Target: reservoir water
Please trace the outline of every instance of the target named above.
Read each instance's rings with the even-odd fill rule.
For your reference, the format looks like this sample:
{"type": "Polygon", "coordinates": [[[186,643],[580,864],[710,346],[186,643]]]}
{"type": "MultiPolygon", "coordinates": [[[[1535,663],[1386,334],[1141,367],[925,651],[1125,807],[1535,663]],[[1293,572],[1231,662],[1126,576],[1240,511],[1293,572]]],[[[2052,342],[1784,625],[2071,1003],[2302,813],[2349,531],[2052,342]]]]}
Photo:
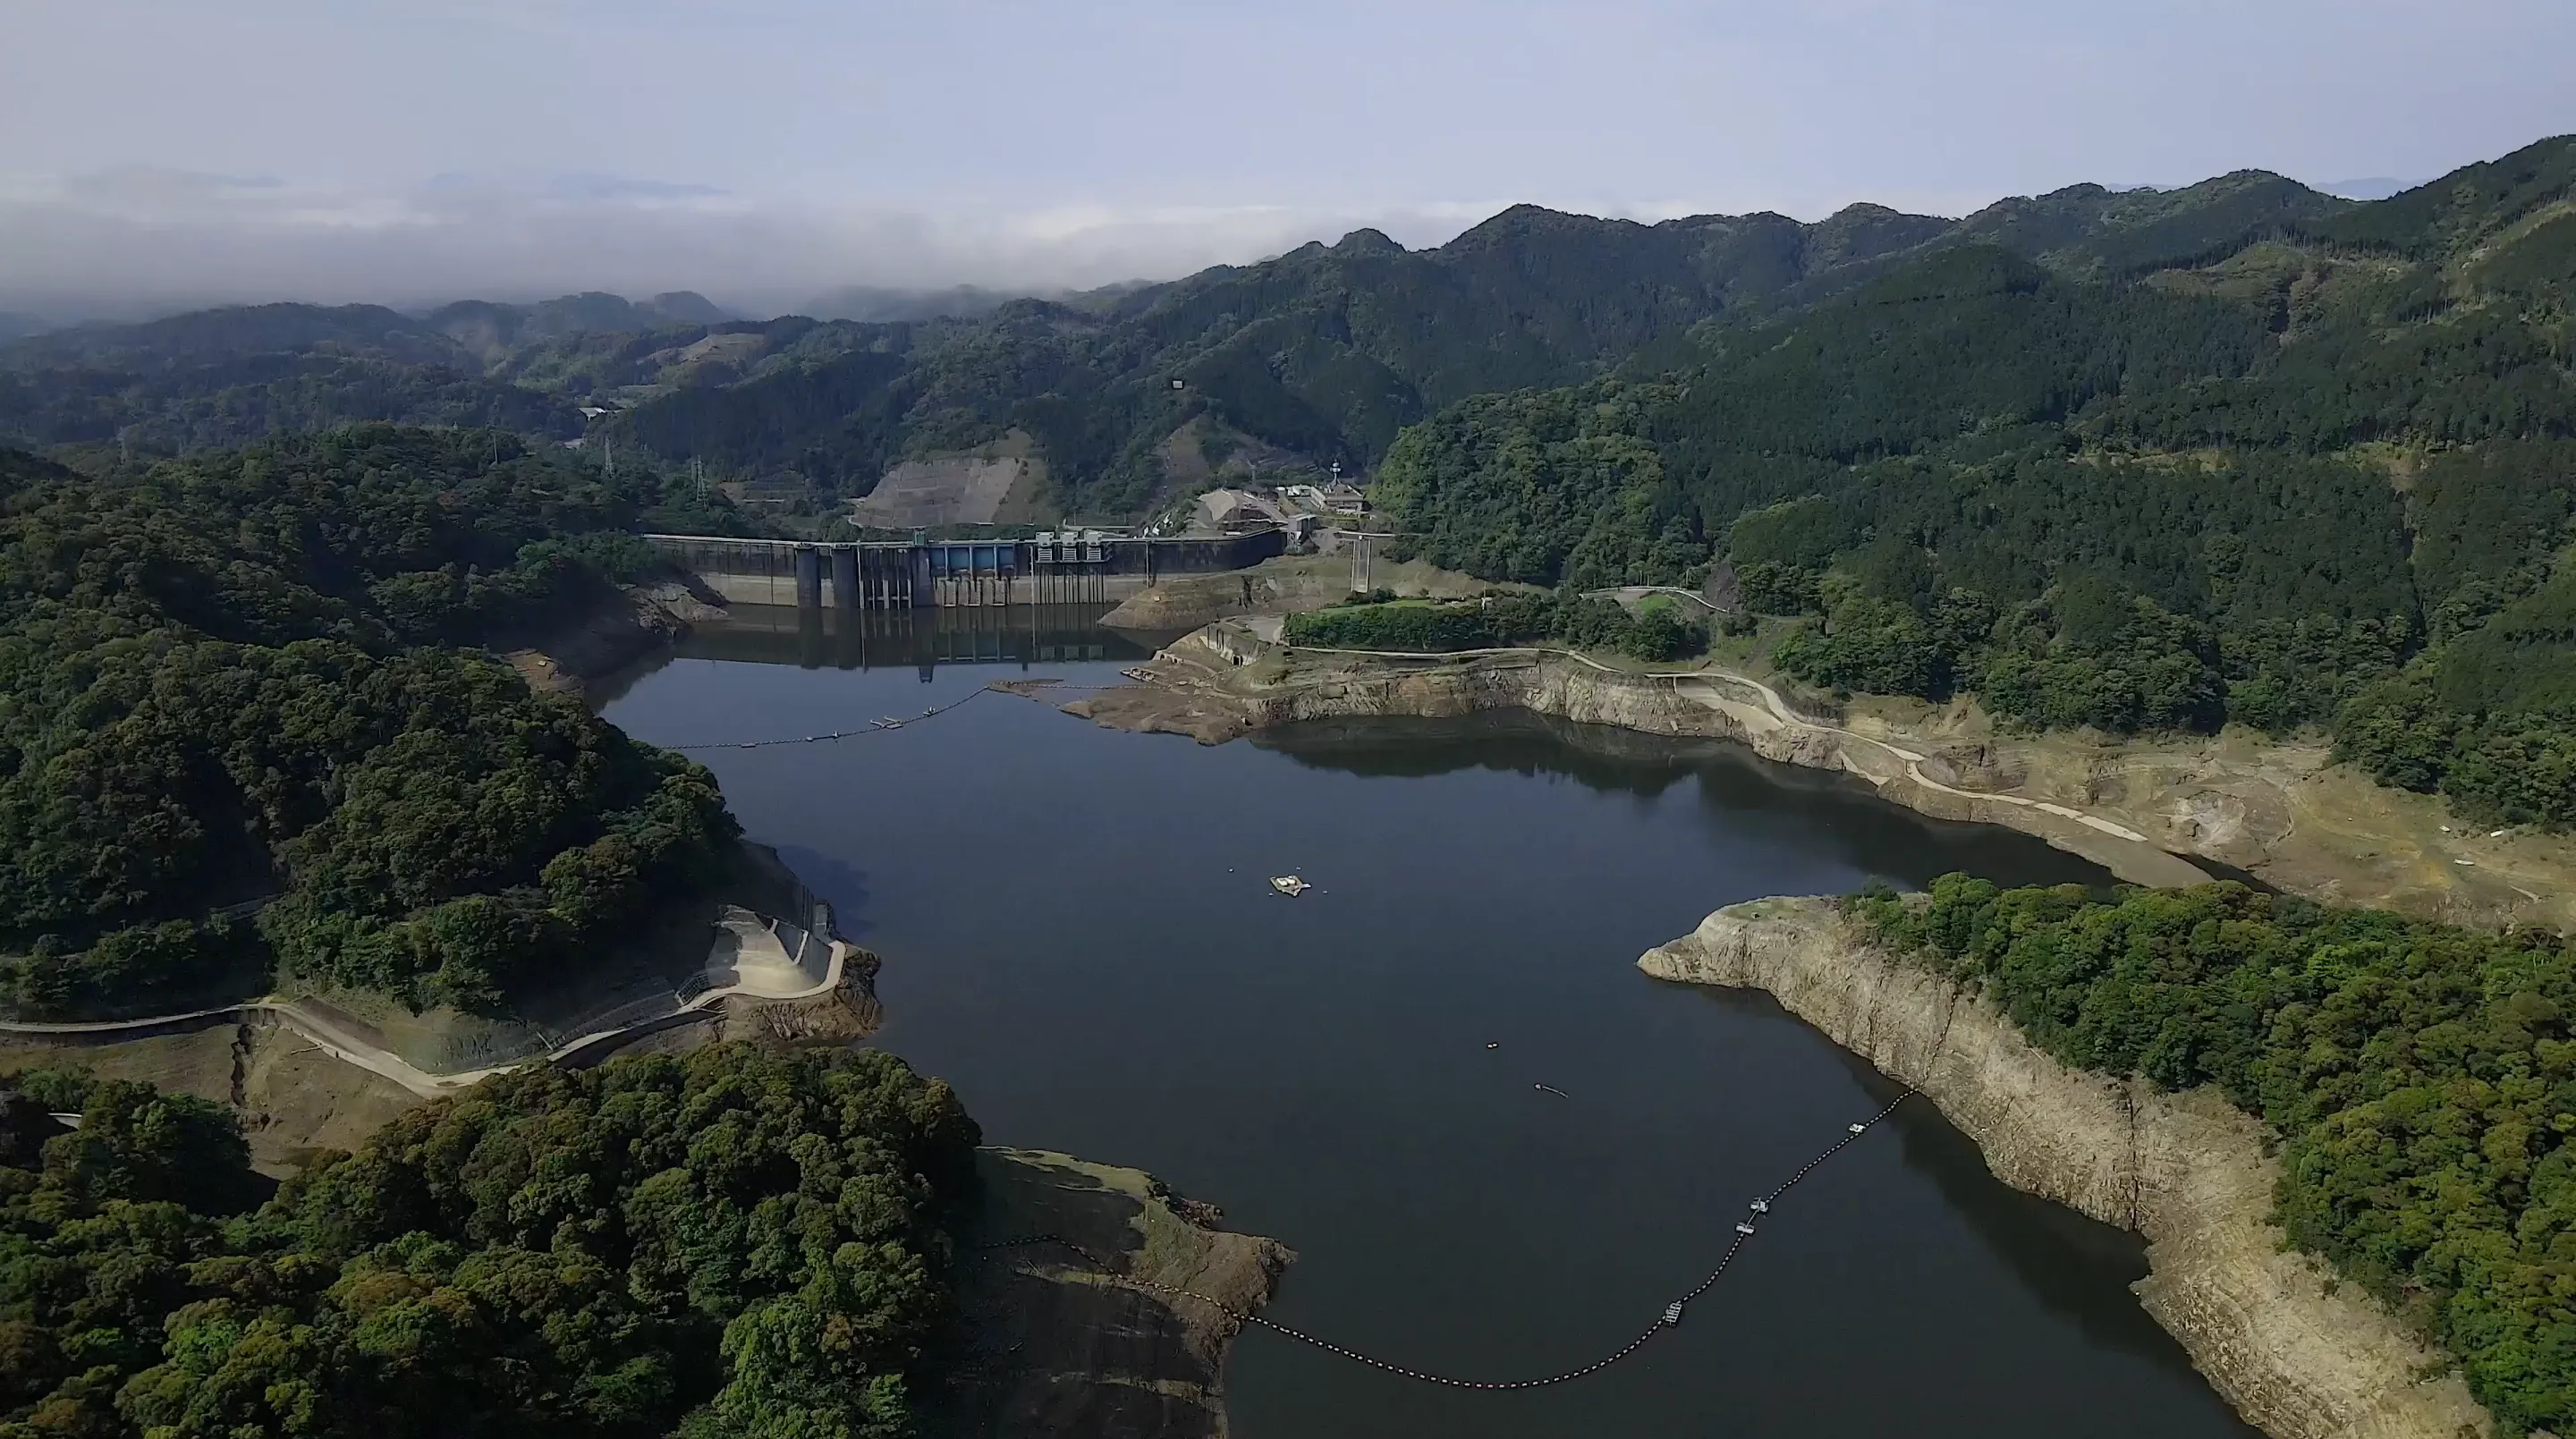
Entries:
{"type": "MultiPolygon", "coordinates": [[[[1144,1168],[1298,1252],[1269,1317],[1419,1368],[1502,1379],[1560,1371],[1624,1343],[1711,1268],[1751,1196],[1770,1189],[1896,1090],[1763,997],[1651,981],[1633,960],[1725,903],[1776,893],[1843,893],[1874,877],[1911,885],[1962,868],[2005,882],[2108,882],[2098,869],[2013,832],[1928,821],[1840,777],[1767,764],[1734,747],[1499,718],[1295,729],[1223,746],[1109,732],[1014,695],[990,692],[932,721],[829,743],[701,751],[752,837],[779,847],[856,941],[883,954],[884,1047],[954,1084],[989,1139],[1144,1168]],[[1265,881],[1292,872],[1318,888],[1289,900],[1265,881]]],[[[1429,1388],[1252,1329],[1228,1362],[1229,1419],[1240,1438],[1682,1435],[1953,1439],[2239,1439],[2249,1435],[2125,1287],[2146,1272],[2136,1241],[1993,1181],[1972,1146],[1917,1100],[1798,1187],[1680,1327],[1601,1375],[1559,1388],[1501,1395],[1429,1388]]],[[[792,619],[707,631],[615,688],[604,713],[646,741],[692,746],[821,734],[947,704],[994,680],[1058,676],[1068,699],[1145,652],[1107,632],[1032,614],[939,612],[916,631],[800,635],[792,619]]]]}

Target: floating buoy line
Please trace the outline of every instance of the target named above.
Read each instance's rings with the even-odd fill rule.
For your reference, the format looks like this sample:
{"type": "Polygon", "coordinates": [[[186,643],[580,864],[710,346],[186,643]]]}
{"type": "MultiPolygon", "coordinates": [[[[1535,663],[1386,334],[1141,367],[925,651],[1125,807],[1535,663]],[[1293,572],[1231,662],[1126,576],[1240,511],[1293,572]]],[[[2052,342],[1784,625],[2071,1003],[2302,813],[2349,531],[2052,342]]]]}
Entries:
{"type": "MultiPolygon", "coordinates": [[[[1429,1373],[1365,1354],[1199,1293],[1119,1273],[1113,1265],[1059,1233],[1038,1234],[978,1246],[984,1252],[1050,1246],[1072,1254],[1111,1280],[1148,1291],[1205,1304],[1240,1325],[1255,1325],[1360,1364],[1423,1383],[1459,1389],[1503,1391],[1549,1387],[1585,1378],[1635,1354],[1659,1334],[1680,1324],[1686,1307],[1716,1285],[1757,1231],[1754,1219],[1767,1215],[1787,1191],[1853,1143],[1918,1092],[1909,1088],[1867,1120],[1850,1124],[1843,1136],[1770,1192],[1748,1203],[1748,1218],[1734,1225],[1734,1237],[1712,1270],[1695,1287],[1663,1309],[1653,1324],[1615,1351],[1578,1368],[1538,1378],[1508,1381],[1479,1381],[1429,1373]]],[[[1032,689],[1057,684],[1056,680],[997,681],[914,717],[885,717],[857,729],[763,740],[660,746],[675,751],[753,750],[788,745],[827,743],[900,729],[946,714],[989,692],[1010,692],[1029,697],[1032,689]]],[[[1296,875],[1271,878],[1270,885],[1278,892],[1292,897],[1314,887],[1296,875]]],[[[1537,1090],[1563,1096],[1563,1091],[1541,1083],[1537,1090]]]]}
{"type": "Polygon", "coordinates": [[[746,741],[664,745],[659,748],[682,752],[729,750],[753,750],[779,746],[827,743],[907,728],[948,713],[985,694],[999,692],[1034,698],[1036,689],[1062,690],[1073,689],[1099,690],[1108,686],[1066,685],[1057,680],[1043,678],[1032,680],[997,681],[976,689],[961,698],[908,717],[886,716],[859,728],[818,734],[746,741]]]}
{"type": "Polygon", "coordinates": [[[899,729],[935,718],[995,690],[995,686],[987,685],[945,705],[924,710],[920,715],[911,717],[883,717],[861,728],[813,735],[736,742],[666,745],[661,748],[684,752],[723,750],[750,750],[789,745],[825,743],[899,729]]]}
{"type": "Polygon", "coordinates": [[[1197,1292],[1119,1273],[1115,1266],[1058,1233],[1040,1234],[978,1246],[987,1251],[1049,1246],[1066,1251],[1115,1282],[1175,1298],[1191,1300],[1217,1310],[1239,1325],[1255,1325],[1366,1366],[1423,1383],[1452,1388],[1485,1391],[1525,1390],[1558,1385],[1585,1378],[1635,1354],[1658,1335],[1680,1325],[1686,1306],[1715,1286],[1757,1232],[1757,1223],[1796,1185],[1856,1141],[1918,1092],[1909,1088],[1867,1120],[1849,1124],[1843,1136],[1776,1187],[1748,1203],[1746,1218],[1734,1224],[1734,1236],[1714,1267],[1694,1288],[1664,1307],[1650,1326],[1619,1348],[1581,1367],[1537,1378],[1502,1381],[1471,1380],[1414,1369],[1340,1345],[1197,1292]]]}

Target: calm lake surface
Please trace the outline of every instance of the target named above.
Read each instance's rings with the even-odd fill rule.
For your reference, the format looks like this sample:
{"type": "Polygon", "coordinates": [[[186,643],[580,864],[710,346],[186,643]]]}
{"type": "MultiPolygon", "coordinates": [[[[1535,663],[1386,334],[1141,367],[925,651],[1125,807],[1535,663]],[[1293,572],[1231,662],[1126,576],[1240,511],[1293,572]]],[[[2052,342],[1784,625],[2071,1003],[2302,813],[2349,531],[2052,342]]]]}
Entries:
{"type": "MultiPolygon", "coordinates": [[[[883,954],[884,1047],[955,1084],[989,1140],[1144,1168],[1299,1251],[1269,1317],[1418,1368],[1506,1380],[1569,1369],[1624,1343],[1711,1268],[1750,1196],[1769,1190],[1896,1091],[1765,998],[1651,981],[1633,960],[1725,903],[1771,894],[1844,892],[1875,876],[1910,885],[1961,868],[2005,882],[2107,882],[2102,871],[2009,831],[1938,823],[1877,800],[1850,780],[1760,762],[1742,750],[1524,720],[1388,722],[1287,731],[1219,747],[1107,730],[998,692],[921,725],[823,744],[701,751],[752,837],[779,847],[855,940],[883,954]],[[1272,894],[1264,877],[1297,872],[1319,889],[1295,901],[1272,894]]],[[[2250,1436],[2125,1288],[2146,1270],[2136,1241],[1992,1181],[1972,1146],[1917,1101],[1799,1186],[1682,1326],[1601,1375],[1555,1389],[1497,1395],[1427,1388],[1252,1329],[1229,1360],[1229,1414],[1241,1439],[1370,1436],[1794,1435],[1952,1439],[2250,1436]]],[[[607,717],[653,743],[694,745],[817,734],[945,704],[997,679],[1060,675],[1067,687],[1110,684],[1144,649],[1071,617],[937,611],[948,627],[799,632],[792,616],[701,635],[610,691],[607,717]]]]}

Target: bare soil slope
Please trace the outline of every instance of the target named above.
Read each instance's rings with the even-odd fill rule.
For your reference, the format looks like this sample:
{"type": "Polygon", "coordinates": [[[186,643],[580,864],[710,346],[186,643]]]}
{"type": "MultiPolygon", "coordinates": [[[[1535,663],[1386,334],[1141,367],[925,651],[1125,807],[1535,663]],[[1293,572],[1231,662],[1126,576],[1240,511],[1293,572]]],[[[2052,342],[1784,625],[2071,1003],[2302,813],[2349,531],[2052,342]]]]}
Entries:
{"type": "Polygon", "coordinates": [[[1221,1308],[1139,1286],[1134,1280],[1205,1296],[1241,1312],[1260,1308],[1293,1255],[1275,1241],[1215,1229],[1213,1209],[1173,1196],[1149,1175],[1038,1151],[987,1149],[977,1155],[984,1204],[969,1237],[974,1247],[963,1258],[959,1301],[973,1331],[973,1353],[953,1397],[953,1432],[962,1439],[1043,1434],[1061,1439],[1213,1439],[1226,1433],[1220,1370],[1236,1326],[1221,1308]],[[1110,1266],[1105,1273],[1058,1244],[1012,1244],[1041,1235],[1061,1235],[1110,1266]]]}

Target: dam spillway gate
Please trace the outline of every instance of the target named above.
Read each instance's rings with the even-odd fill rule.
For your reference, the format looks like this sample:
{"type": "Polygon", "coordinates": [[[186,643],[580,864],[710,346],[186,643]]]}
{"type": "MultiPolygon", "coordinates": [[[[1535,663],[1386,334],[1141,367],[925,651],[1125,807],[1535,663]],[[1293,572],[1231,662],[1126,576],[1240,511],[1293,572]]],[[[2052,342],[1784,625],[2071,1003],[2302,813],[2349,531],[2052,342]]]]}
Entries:
{"type": "Polygon", "coordinates": [[[1105,535],[1095,531],[1070,531],[1021,539],[997,539],[834,542],[656,534],[642,536],[665,560],[692,574],[729,602],[823,609],[866,610],[1105,603],[1132,594],[1168,575],[1239,570],[1286,551],[1286,531],[1267,529],[1242,534],[1177,538],[1105,535]]]}

